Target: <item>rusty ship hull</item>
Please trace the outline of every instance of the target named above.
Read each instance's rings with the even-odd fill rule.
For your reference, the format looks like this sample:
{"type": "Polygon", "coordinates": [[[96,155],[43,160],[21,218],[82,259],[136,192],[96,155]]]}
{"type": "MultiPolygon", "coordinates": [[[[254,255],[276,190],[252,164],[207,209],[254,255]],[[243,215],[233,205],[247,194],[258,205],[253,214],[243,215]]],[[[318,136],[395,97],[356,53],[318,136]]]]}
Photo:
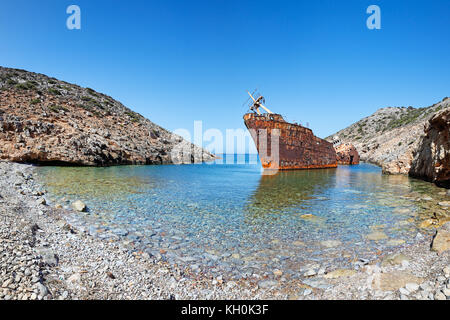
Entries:
{"type": "Polygon", "coordinates": [[[244,115],[244,123],[251,134],[259,154],[260,160],[264,169],[288,170],[301,169],[309,169],[336,168],[338,164],[335,150],[332,143],[317,137],[313,133],[311,129],[299,125],[286,122],[280,114],[264,114],[248,113],[244,115]],[[273,144],[278,148],[278,155],[274,157],[273,144]],[[277,142],[272,144],[272,140],[277,142]]]}

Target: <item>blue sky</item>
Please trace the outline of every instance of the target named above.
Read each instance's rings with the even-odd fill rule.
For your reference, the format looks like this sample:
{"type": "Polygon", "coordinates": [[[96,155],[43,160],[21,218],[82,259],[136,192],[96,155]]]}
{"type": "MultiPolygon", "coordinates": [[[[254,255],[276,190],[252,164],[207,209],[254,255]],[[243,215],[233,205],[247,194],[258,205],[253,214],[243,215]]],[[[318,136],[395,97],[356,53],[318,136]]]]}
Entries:
{"type": "Polygon", "coordinates": [[[324,137],[383,107],[392,106],[428,106],[450,95],[450,0],[416,1],[319,0],[315,1],[106,1],[55,0],[31,1],[15,0],[0,2],[0,65],[24,69],[45,74],[108,94],[167,129],[185,128],[193,131],[193,120],[202,120],[204,129],[212,128],[225,129],[244,128],[242,116],[248,108],[241,106],[247,97],[246,91],[257,87],[266,98],[266,105],[275,112],[285,115],[288,120],[308,122],[317,136],[324,137]],[[66,8],[73,3],[81,7],[82,30],[67,30],[66,25],[66,8]],[[366,26],[366,7],[376,3],[381,9],[381,30],[369,30],[366,26]]]}

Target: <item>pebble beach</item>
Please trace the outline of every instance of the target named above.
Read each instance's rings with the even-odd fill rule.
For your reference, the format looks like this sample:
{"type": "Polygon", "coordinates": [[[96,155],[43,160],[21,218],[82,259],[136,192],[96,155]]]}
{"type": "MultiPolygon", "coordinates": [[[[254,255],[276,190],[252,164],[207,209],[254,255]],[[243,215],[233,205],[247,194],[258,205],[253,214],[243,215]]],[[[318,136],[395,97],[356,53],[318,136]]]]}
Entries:
{"type": "Polygon", "coordinates": [[[299,266],[298,271],[303,276],[298,279],[284,279],[282,270],[274,270],[274,277],[266,278],[256,275],[250,275],[245,279],[230,281],[220,276],[212,277],[207,274],[193,272],[188,268],[171,265],[145,252],[132,250],[119,239],[100,240],[68,223],[70,215],[77,214],[77,210],[48,205],[45,196],[45,190],[35,180],[36,170],[35,166],[0,161],[0,300],[133,299],[299,299],[364,299],[443,300],[450,299],[450,253],[448,245],[450,237],[450,222],[441,224],[432,232],[417,233],[414,243],[396,247],[396,251],[380,252],[376,259],[356,261],[352,268],[342,269],[317,265],[299,266]]]}

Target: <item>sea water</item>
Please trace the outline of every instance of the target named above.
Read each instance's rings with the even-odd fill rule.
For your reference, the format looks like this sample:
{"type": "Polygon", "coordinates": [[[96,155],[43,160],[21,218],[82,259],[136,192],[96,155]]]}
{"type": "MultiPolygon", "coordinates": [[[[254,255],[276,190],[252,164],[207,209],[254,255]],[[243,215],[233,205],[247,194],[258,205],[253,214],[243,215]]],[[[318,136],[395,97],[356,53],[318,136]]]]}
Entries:
{"type": "Polygon", "coordinates": [[[332,169],[284,171],[273,175],[264,175],[257,156],[233,155],[210,163],[183,165],[93,167],[38,167],[39,178],[47,190],[50,203],[60,203],[67,206],[76,199],[87,203],[88,213],[72,213],[66,217],[71,223],[81,226],[96,238],[121,240],[133,250],[143,252],[170,263],[188,267],[195,272],[204,272],[236,279],[253,275],[273,277],[274,270],[281,270],[286,277],[300,277],[306,267],[353,267],[358,258],[371,259],[379,253],[414,241],[419,230],[417,224],[426,209],[417,197],[438,193],[438,188],[429,183],[402,176],[382,175],[380,168],[369,163],[332,169]]]}

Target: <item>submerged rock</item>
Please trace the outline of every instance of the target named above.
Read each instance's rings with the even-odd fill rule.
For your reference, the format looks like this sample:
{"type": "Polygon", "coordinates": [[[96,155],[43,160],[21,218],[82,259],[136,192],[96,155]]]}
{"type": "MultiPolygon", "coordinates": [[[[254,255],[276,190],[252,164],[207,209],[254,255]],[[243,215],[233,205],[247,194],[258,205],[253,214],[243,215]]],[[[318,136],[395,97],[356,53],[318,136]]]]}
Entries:
{"type": "Polygon", "coordinates": [[[321,245],[328,248],[336,247],[342,244],[341,243],[341,242],[337,240],[325,240],[327,241],[323,241],[322,240],[321,245]]]}
{"type": "Polygon", "coordinates": [[[377,241],[389,238],[387,236],[384,232],[379,231],[375,231],[375,232],[368,234],[366,237],[368,240],[377,241]]]}
{"type": "Polygon", "coordinates": [[[76,201],[72,203],[72,208],[76,210],[77,211],[81,212],[85,212],[87,211],[87,207],[85,203],[79,200],[76,201]]]}
{"type": "Polygon", "coordinates": [[[345,269],[337,269],[324,275],[324,278],[331,279],[343,277],[348,277],[356,273],[356,271],[355,270],[345,269]]]}
{"type": "Polygon", "coordinates": [[[397,254],[392,254],[385,257],[382,262],[382,266],[395,265],[399,265],[403,264],[404,261],[408,261],[409,263],[409,257],[401,253],[395,253],[397,254]]]}

